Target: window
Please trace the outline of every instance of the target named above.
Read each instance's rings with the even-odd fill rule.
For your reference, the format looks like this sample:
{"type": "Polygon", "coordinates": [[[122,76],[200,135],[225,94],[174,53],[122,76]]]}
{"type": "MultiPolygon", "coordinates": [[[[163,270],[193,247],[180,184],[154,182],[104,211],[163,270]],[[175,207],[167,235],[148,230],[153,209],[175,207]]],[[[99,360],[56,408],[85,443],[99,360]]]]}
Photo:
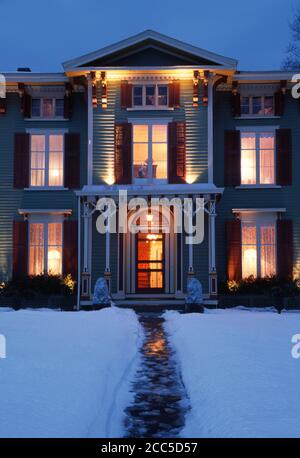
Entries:
{"type": "Polygon", "coordinates": [[[268,185],[275,183],[275,136],[274,132],[241,132],[241,185],[255,185],[257,184],[268,185]]]}
{"type": "Polygon", "coordinates": [[[133,107],[149,108],[153,107],[157,108],[164,107],[168,107],[168,85],[158,84],[149,84],[145,85],[133,85],[133,107]]]}
{"type": "Polygon", "coordinates": [[[38,134],[31,134],[31,158],[30,162],[31,166],[30,181],[31,187],[48,186],[63,186],[63,171],[64,149],[64,135],[52,133],[42,134],[36,133],[38,134]]]}
{"type": "Polygon", "coordinates": [[[241,96],[241,116],[274,116],[274,96],[241,96]]]}
{"type": "Polygon", "coordinates": [[[271,276],[276,274],[276,235],[275,222],[267,219],[264,222],[264,218],[253,218],[251,222],[247,220],[242,222],[242,274],[243,278],[248,278],[249,276],[260,277],[264,277],[271,276]]]}
{"type": "Polygon", "coordinates": [[[167,180],[167,154],[168,144],[167,142],[168,124],[133,124],[133,177],[135,181],[146,180],[167,180]]]}
{"type": "Polygon", "coordinates": [[[63,118],[64,116],[64,98],[33,98],[31,106],[31,116],[39,118],[56,118],[54,117],[63,118]]]}
{"type": "Polygon", "coordinates": [[[30,228],[29,235],[30,239],[29,244],[29,275],[39,275],[45,273],[56,275],[62,275],[62,222],[35,222],[30,224],[30,228]]]}

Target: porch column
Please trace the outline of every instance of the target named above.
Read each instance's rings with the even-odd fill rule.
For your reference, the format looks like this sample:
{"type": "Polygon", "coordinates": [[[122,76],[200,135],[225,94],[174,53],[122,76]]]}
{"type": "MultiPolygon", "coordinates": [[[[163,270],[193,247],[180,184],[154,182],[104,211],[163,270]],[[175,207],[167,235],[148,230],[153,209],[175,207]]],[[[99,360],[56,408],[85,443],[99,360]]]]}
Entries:
{"type": "Polygon", "coordinates": [[[105,269],[104,276],[107,282],[108,286],[109,292],[111,292],[111,278],[110,259],[110,218],[108,218],[107,221],[106,232],[105,234],[106,240],[105,269]]]}
{"type": "Polygon", "coordinates": [[[81,198],[82,197],[78,196],[78,206],[77,210],[78,216],[78,245],[77,249],[78,253],[78,269],[77,288],[77,311],[81,310],[80,309],[81,288],[81,198]]]}
{"type": "Polygon", "coordinates": [[[92,174],[93,176],[93,103],[92,99],[93,83],[92,75],[90,73],[86,75],[87,81],[87,122],[88,120],[87,126],[88,130],[87,134],[88,138],[87,153],[87,184],[91,186],[93,179],[92,174]]]}
{"type": "MultiPolygon", "coordinates": [[[[188,202],[188,223],[189,237],[192,238],[193,230],[193,201],[188,202]]],[[[189,259],[188,266],[188,278],[190,278],[194,277],[195,273],[194,274],[193,255],[193,245],[191,242],[189,245],[189,256],[188,261],[189,259]]]]}
{"type": "Polygon", "coordinates": [[[83,268],[81,278],[81,297],[86,300],[90,300],[90,282],[89,259],[89,227],[90,211],[89,202],[85,201],[83,204],[83,268]]]}
{"type": "Polygon", "coordinates": [[[209,201],[209,290],[210,296],[214,297],[217,296],[217,279],[216,260],[215,237],[215,228],[216,208],[216,204],[215,200],[209,201]]]}

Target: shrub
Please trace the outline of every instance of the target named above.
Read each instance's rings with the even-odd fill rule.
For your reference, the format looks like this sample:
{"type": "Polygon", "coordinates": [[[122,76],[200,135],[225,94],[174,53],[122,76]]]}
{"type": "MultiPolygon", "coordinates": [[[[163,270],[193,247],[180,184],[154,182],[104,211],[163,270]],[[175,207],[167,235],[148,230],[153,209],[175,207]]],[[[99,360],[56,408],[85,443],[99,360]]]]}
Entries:
{"type": "Polygon", "coordinates": [[[0,296],[5,297],[18,297],[26,299],[30,299],[41,296],[47,296],[58,295],[69,296],[75,293],[75,281],[73,281],[70,275],[63,277],[52,275],[38,275],[36,276],[26,276],[18,278],[14,278],[7,282],[0,291],[0,296]]]}
{"type": "Polygon", "coordinates": [[[238,282],[232,281],[221,282],[219,286],[219,293],[222,294],[256,295],[262,295],[260,294],[276,297],[292,297],[300,294],[300,284],[299,279],[293,280],[286,280],[276,276],[261,278],[255,278],[252,276],[238,282]]]}

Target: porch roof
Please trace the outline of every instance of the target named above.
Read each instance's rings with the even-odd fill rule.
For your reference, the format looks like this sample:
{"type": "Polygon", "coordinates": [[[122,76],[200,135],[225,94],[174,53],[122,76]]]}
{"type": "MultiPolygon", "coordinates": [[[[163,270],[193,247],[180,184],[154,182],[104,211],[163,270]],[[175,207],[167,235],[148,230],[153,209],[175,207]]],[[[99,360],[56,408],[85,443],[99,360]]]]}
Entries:
{"type": "Polygon", "coordinates": [[[121,191],[127,190],[128,195],[135,196],[156,195],[154,196],[163,195],[184,195],[207,194],[223,194],[224,188],[218,188],[212,183],[196,183],[192,184],[174,184],[152,185],[110,185],[87,185],[82,188],[82,190],[76,191],[76,196],[97,196],[101,195],[106,196],[117,196],[120,190],[121,191]]]}

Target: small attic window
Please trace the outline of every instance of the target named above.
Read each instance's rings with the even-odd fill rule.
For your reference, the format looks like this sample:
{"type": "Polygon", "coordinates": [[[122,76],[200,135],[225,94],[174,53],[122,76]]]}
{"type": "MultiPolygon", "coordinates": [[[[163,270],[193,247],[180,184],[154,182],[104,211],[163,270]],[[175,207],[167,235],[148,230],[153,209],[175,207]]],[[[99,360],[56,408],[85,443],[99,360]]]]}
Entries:
{"type": "Polygon", "coordinates": [[[139,107],[143,109],[152,108],[164,108],[168,107],[169,89],[167,84],[146,84],[142,85],[133,85],[133,107],[137,108],[139,107]]]}
{"type": "Polygon", "coordinates": [[[64,98],[44,98],[32,98],[31,110],[31,114],[32,118],[64,118],[64,98]]]}

